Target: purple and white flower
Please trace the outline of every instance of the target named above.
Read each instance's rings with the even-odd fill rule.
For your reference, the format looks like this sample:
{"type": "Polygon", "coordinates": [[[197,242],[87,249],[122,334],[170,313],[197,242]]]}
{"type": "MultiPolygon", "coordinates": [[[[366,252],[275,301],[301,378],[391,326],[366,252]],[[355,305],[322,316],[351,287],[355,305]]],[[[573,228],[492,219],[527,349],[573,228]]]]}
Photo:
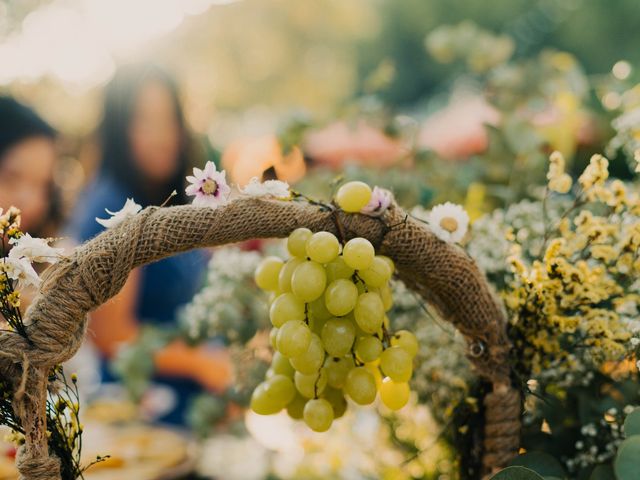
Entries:
{"type": "Polygon", "coordinates": [[[193,176],[188,176],[187,181],[191,184],[186,187],[185,192],[190,196],[194,196],[193,205],[207,207],[215,208],[228,202],[228,198],[231,190],[226,181],[226,171],[217,172],[214,162],[208,161],[203,169],[193,168],[193,176]]]}
{"type": "Polygon", "coordinates": [[[392,203],[393,197],[392,193],[388,190],[375,186],[372,192],[370,200],[366,206],[362,208],[361,213],[375,217],[379,217],[383,215],[392,203]]]}

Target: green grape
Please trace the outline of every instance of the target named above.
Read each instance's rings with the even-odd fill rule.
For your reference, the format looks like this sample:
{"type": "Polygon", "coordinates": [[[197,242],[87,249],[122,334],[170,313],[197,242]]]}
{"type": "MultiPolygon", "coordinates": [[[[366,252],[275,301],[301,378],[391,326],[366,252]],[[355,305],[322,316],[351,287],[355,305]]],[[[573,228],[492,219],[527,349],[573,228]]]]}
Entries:
{"type": "Polygon", "coordinates": [[[303,411],[308,399],[296,392],[296,394],[291,402],[290,401],[286,408],[288,414],[292,419],[299,420],[303,419],[303,411]]]}
{"type": "Polygon", "coordinates": [[[338,279],[329,284],[325,292],[325,305],[330,313],[336,316],[344,316],[353,310],[356,304],[358,297],[358,292],[357,288],[350,280],[342,279],[338,279]]]}
{"type": "Polygon", "coordinates": [[[313,261],[305,261],[298,265],[291,278],[291,288],[294,295],[302,301],[307,303],[317,299],[323,294],[326,286],[326,276],[324,268],[320,264],[313,261]]]}
{"type": "Polygon", "coordinates": [[[276,349],[276,342],[278,330],[279,329],[275,327],[270,330],[269,339],[270,344],[273,349],[276,349]]]}
{"type": "Polygon", "coordinates": [[[330,262],[337,258],[340,252],[340,244],[337,238],[330,232],[317,232],[309,238],[306,244],[306,255],[312,260],[321,264],[325,264],[330,262]]]}
{"type": "Polygon", "coordinates": [[[308,326],[303,321],[295,320],[287,322],[279,328],[276,341],[278,351],[286,357],[292,358],[301,355],[308,349],[311,342],[312,333],[308,326]]]}
{"type": "Polygon", "coordinates": [[[341,279],[351,279],[354,273],[354,269],[353,269],[346,264],[343,257],[339,256],[334,260],[326,264],[325,266],[327,277],[327,283],[330,283],[336,280],[341,279]]]}
{"type": "Polygon", "coordinates": [[[273,369],[274,368],[268,368],[266,372],[265,373],[265,378],[268,379],[272,377],[272,376],[276,374],[273,369]]]}
{"type": "Polygon", "coordinates": [[[333,316],[328,310],[326,306],[324,297],[323,295],[309,304],[309,313],[311,317],[315,320],[327,320],[333,316]]]}
{"type": "Polygon", "coordinates": [[[370,267],[375,256],[375,251],[373,245],[367,239],[358,237],[350,240],[345,245],[343,251],[343,257],[346,264],[350,267],[356,270],[365,270],[370,267]]]}
{"type": "Polygon", "coordinates": [[[372,334],[377,333],[383,324],[384,316],[384,307],[380,296],[374,292],[362,293],[358,298],[354,311],[355,320],[360,328],[365,332],[372,334]]]}
{"type": "Polygon", "coordinates": [[[301,259],[307,259],[306,248],[306,244],[309,239],[312,235],[312,231],[307,228],[302,227],[295,230],[290,234],[287,240],[287,249],[292,256],[301,259]]]}
{"type": "Polygon", "coordinates": [[[325,355],[325,351],[320,337],[313,332],[311,336],[311,341],[307,350],[300,355],[290,359],[290,363],[294,369],[304,374],[312,374],[318,371],[323,366],[325,355]]]}
{"type": "Polygon", "coordinates": [[[342,390],[333,388],[329,386],[327,386],[321,397],[325,399],[331,404],[334,414],[334,419],[337,419],[343,416],[347,409],[347,402],[342,391],[342,390]]]}
{"type": "Polygon", "coordinates": [[[410,388],[408,382],[396,382],[387,376],[382,382],[380,389],[380,396],[383,404],[392,410],[399,410],[407,404],[410,396],[410,388]]]}
{"type": "Polygon", "coordinates": [[[289,377],[280,374],[276,374],[266,381],[268,394],[273,397],[276,401],[280,403],[283,407],[290,402],[295,394],[295,389],[292,381],[289,377]]]}
{"type": "Polygon", "coordinates": [[[359,271],[358,275],[369,287],[380,288],[388,282],[391,276],[391,271],[386,261],[378,256],[376,255],[368,269],[359,271]]]}
{"type": "Polygon", "coordinates": [[[278,289],[279,283],[278,279],[280,271],[285,263],[282,260],[273,256],[269,256],[262,260],[256,269],[254,277],[257,286],[263,290],[270,291],[274,291],[278,289]]]}
{"type": "Polygon", "coordinates": [[[300,372],[295,372],[294,379],[295,386],[298,392],[303,396],[307,398],[315,398],[323,392],[327,384],[327,375],[326,370],[322,369],[310,375],[303,374],[300,372]]]}
{"type": "Polygon", "coordinates": [[[293,366],[289,359],[285,357],[279,352],[275,351],[271,364],[271,368],[275,374],[281,374],[290,377],[292,377],[295,371],[293,366]]]}
{"type": "Polygon", "coordinates": [[[382,255],[379,255],[378,258],[379,258],[386,262],[390,270],[392,276],[395,271],[395,265],[393,261],[390,257],[382,255]]]}
{"type": "Polygon", "coordinates": [[[295,257],[288,260],[281,269],[279,274],[278,281],[278,290],[281,292],[291,292],[291,280],[294,270],[305,260],[295,257]]]}
{"type": "Polygon", "coordinates": [[[292,400],[295,395],[295,388],[291,379],[283,375],[275,374],[256,388],[252,394],[251,405],[252,410],[259,414],[267,415],[276,413],[286,406],[292,400]]]}
{"type": "Polygon", "coordinates": [[[352,356],[346,356],[344,357],[327,357],[324,364],[324,368],[327,374],[327,380],[329,385],[334,388],[343,388],[348,372],[355,366],[354,361],[352,356]]]}
{"type": "Polygon", "coordinates": [[[380,361],[380,366],[384,374],[397,382],[408,382],[412,373],[412,359],[408,352],[399,346],[393,346],[388,348],[381,354],[380,361]]]}
{"type": "Polygon", "coordinates": [[[385,312],[388,312],[393,306],[393,299],[390,286],[387,284],[379,288],[371,290],[378,293],[382,299],[383,305],[385,312]]]}
{"type": "Polygon", "coordinates": [[[334,318],[327,321],[322,329],[321,338],[325,349],[329,355],[336,357],[341,357],[349,353],[355,339],[355,328],[351,320],[345,319],[334,318]]]}
{"type": "MultiPolygon", "coordinates": [[[[327,321],[329,319],[316,319],[312,319],[311,326],[313,332],[318,335],[321,335],[322,329],[327,321]]],[[[328,318],[333,318],[332,316],[328,318]]]]}
{"type": "Polygon", "coordinates": [[[341,186],[336,194],[335,200],[339,207],[346,212],[353,213],[359,212],[367,205],[371,198],[372,192],[371,188],[366,183],[359,181],[351,181],[341,186]]]}
{"type": "Polygon", "coordinates": [[[362,405],[368,405],[374,401],[377,393],[375,378],[374,377],[369,370],[364,367],[356,367],[349,372],[346,379],[344,389],[347,394],[355,403],[362,405]]]}
{"type": "Polygon", "coordinates": [[[378,367],[377,362],[372,362],[374,363],[366,363],[364,366],[374,377],[376,384],[377,389],[380,390],[382,384],[383,378],[379,368],[378,367]]]}
{"type": "Polygon", "coordinates": [[[277,413],[283,408],[281,405],[268,395],[267,390],[266,381],[257,386],[253,391],[250,403],[251,410],[262,415],[269,415],[277,413]]]}
{"type": "Polygon", "coordinates": [[[418,352],[419,348],[418,340],[413,333],[407,330],[400,330],[394,334],[391,338],[391,345],[395,345],[400,347],[407,351],[411,357],[411,358],[415,357],[418,352]]]}
{"type": "Polygon", "coordinates": [[[332,406],[327,400],[321,398],[317,399],[309,400],[304,407],[303,416],[305,422],[313,431],[320,432],[325,432],[330,428],[334,417],[332,406]]]}
{"type": "Polygon", "coordinates": [[[365,363],[371,362],[379,358],[382,352],[383,348],[382,342],[377,337],[370,335],[358,337],[355,344],[355,354],[359,360],[365,363]]]}
{"type": "Polygon", "coordinates": [[[283,293],[276,298],[271,305],[269,314],[272,325],[279,328],[287,322],[290,321],[301,321],[305,319],[305,306],[293,293],[283,293]]]}

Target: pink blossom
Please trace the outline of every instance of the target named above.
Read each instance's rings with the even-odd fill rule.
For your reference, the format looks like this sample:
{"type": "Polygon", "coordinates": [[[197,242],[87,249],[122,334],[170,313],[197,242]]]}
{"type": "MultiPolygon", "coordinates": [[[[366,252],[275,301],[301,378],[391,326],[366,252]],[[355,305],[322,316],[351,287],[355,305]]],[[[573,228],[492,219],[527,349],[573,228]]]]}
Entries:
{"type": "Polygon", "coordinates": [[[226,171],[217,172],[214,162],[208,161],[203,170],[196,168],[193,169],[193,176],[188,176],[187,181],[191,184],[186,187],[185,192],[190,196],[194,196],[193,205],[198,206],[206,206],[215,208],[228,202],[228,198],[231,190],[226,181],[226,171]]]}
{"type": "Polygon", "coordinates": [[[372,192],[371,198],[368,204],[362,208],[361,213],[371,216],[376,216],[374,217],[382,216],[389,207],[393,198],[392,193],[388,190],[375,186],[372,192]]]}

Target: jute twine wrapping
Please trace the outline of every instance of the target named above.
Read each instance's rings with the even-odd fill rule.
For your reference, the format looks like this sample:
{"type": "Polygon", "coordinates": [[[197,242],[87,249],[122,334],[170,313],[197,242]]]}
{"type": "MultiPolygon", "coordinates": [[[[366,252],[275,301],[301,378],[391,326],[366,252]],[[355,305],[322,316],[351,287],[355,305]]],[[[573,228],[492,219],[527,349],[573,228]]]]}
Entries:
{"type": "Polygon", "coordinates": [[[59,461],[48,455],[45,410],[47,375],[52,367],[74,356],[84,338],[88,313],[118,293],[132,269],[193,248],[221,245],[257,238],[284,238],[294,229],[303,226],[315,231],[326,230],[346,239],[358,236],[368,238],[380,252],[394,259],[400,278],[429,302],[465,336],[473,353],[470,358],[480,376],[493,383],[495,390],[484,399],[486,420],[483,464],[487,473],[502,466],[515,455],[519,446],[520,408],[520,393],[511,387],[507,357],[510,344],[505,332],[504,315],[481,272],[461,248],[440,241],[422,224],[410,218],[397,206],[392,206],[382,219],[339,212],[324,211],[308,203],[241,198],[215,210],[190,206],[164,208],[150,207],[77,248],[74,253],[45,271],[40,292],[25,315],[31,344],[17,334],[1,333],[0,374],[12,380],[15,391],[15,408],[26,430],[26,442],[19,452],[17,463],[23,480],[60,480],[59,461]]]}

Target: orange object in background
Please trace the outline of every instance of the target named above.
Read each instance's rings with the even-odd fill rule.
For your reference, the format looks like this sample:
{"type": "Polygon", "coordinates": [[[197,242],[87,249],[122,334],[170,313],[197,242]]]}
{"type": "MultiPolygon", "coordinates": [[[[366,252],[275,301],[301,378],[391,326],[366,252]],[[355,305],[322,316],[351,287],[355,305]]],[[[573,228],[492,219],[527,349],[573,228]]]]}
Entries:
{"type": "Polygon", "coordinates": [[[306,174],[306,167],[303,155],[299,147],[293,147],[287,154],[283,153],[280,143],[275,135],[267,135],[262,137],[238,139],[229,144],[222,155],[222,168],[228,172],[232,182],[244,186],[254,177],[261,179],[266,170],[273,168],[278,179],[286,182],[293,183],[301,179],[306,174]]]}
{"type": "Polygon", "coordinates": [[[488,149],[489,139],[484,124],[495,125],[500,121],[500,113],[480,96],[466,94],[462,94],[443,109],[433,114],[424,121],[419,132],[417,142],[419,147],[435,151],[441,157],[448,160],[463,160],[474,154],[480,153],[488,149]]]}
{"type": "Polygon", "coordinates": [[[322,129],[311,132],[306,137],[304,147],[306,153],[316,162],[334,168],[339,168],[346,162],[383,168],[396,164],[406,153],[406,149],[401,142],[386,135],[379,129],[369,125],[361,119],[355,125],[351,125],[344,121],[337,122],[329,125],[322,129]]]}

